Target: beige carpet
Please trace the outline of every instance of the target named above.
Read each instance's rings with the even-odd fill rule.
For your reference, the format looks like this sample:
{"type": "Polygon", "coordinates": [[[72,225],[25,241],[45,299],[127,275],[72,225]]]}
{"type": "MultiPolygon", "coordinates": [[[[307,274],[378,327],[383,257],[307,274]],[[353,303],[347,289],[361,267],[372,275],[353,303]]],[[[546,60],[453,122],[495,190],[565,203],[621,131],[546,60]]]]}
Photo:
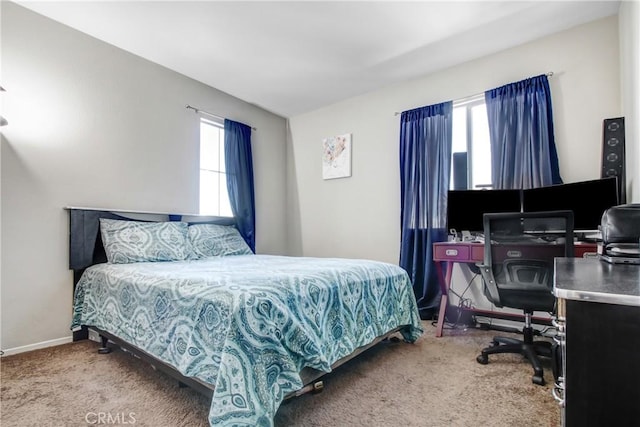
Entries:
{"type": "MultiPolygon", "coordinates": [[[[551,396],[552,374],[547,364],[545,371],[546,386],[538,386],[531,383],[532,370],[520,355],[498,355],[486,366],[474,361],[477,354],[496,332],[473,330],[446,331],[446,337],[435,338],[432,324],[425,323],[426,333],[415,344],[384,342],[326,376],[324,391],[316,395],[307,395],[293,399],[280,407],[275,420],[276,426],[421,426],[537,426],[552,427],[560,425],[560,409],[551,396]]],[[[179,388],[176,382],[125,352],[116,351],[108,355],[97,354],[98,343],[84,341],[2,358],[0,362],[1,397],[0,422],[1,426],[81,426],[92,425],[109,424],[164,427],[183,426],[206,426],[209,400],[190,389],[179,388]]]]}

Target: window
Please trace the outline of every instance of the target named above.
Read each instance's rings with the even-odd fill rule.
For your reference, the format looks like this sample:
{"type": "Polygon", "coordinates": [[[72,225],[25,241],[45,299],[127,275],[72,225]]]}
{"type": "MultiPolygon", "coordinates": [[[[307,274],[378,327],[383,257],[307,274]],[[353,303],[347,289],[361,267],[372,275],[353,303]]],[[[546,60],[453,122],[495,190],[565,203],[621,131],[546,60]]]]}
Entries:
{"type": "Polygon", "coordinates": [[[201,119],[200,124],[200,203],[199,208],[200,214],[219,216],[233,216],[231,209],[226,182],[224,139],[224,127],[222,123],[206,119],[201,119]]]}
{"type": "Polygon", "coordinates": [[[480,95],[454,102],[453,111],[452,150],[454,159],[457,153],[466,153],[461,156],[466,159],[466,168],[463,162],[459,164],[452,164],[451,173],[450,188],[454,189],[455,175],[461,176],[466,179],[466,186],[456,189],[473,189],[492,188],[490,144],[488,122],[484,95],[480,95]],[[465,169],[459,170],[461,166],[465,169]]]}

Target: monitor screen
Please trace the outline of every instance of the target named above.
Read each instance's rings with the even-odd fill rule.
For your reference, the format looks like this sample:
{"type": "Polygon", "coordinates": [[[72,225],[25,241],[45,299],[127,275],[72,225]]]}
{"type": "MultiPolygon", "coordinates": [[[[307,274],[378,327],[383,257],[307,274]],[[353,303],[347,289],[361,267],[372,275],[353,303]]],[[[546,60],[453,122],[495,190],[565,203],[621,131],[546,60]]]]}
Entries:
{"type": "Polygon", "coordinates": [[[473,233],[483,232],[483,213],[490,213],[515,212],[521,212],[521,190],[509,189],[503,189],[497,190],[449,190],[447,202],[447,227],[449,230],[454,229],[458,232],[465,231],[469,231],[473,233]]]}
{"type": "Polygon", "coordinates": [[[578,231],[597,231],[600,224],[603,212],[607,209],[618,204],[617,177],[610,177],[600,179],[548,186],[522,190],[522,207],[524,212],[532,212],[558,210],[571,210],[574,214],[574,229],[578,231]]]}

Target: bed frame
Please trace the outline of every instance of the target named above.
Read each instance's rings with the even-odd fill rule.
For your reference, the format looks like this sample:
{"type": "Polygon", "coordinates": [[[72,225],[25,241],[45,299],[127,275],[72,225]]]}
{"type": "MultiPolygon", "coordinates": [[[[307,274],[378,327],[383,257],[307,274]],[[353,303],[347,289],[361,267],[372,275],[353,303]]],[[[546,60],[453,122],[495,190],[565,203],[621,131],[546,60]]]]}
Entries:
{"type": "MultiPolygon", "coordinates": [[[[184,214],[174,214],[154,212],[145,212],[122,210],[106,210],[97,208],[67,207],[70,219],[69,236],[69,267],[74,273],[74,290],[85,269],[92,265],[106,262],[106,255],[99,230],[99,218],[158,222],[167,221],[181,221],[191,223],[211,223],[223,225],[235,225],[233,218],[184,214]]],[[[154,368],[177,380],[181,387],[188,386],[210,398],[213,396],[214,386],[192,377],[186,377],[173,367],[141,349],[112,334],[87,324],[81,330],[73,332],[73,341],[89,338],[89,328],[97,333],[101,341],[101,346],[97,352],[104,354],[110,353],[111,349],[108,345],[109,341],[149,364],[154,368]]],[[[327,373],[308,367],[301,370],[300,375],[304,386],[300,389],[285,396],[285,400],[311,392],[320,392],[323,388],[323,382],[319,379],[327,373]]],[[[347,362],[372,347],[383,341],[387,340],[396,342],[401,340],[396,334],[403,328],[398,327],[379,337],[370,343],[357,349],[351,354],[339,360],[331,366],[332,370],[347,362]]]]}

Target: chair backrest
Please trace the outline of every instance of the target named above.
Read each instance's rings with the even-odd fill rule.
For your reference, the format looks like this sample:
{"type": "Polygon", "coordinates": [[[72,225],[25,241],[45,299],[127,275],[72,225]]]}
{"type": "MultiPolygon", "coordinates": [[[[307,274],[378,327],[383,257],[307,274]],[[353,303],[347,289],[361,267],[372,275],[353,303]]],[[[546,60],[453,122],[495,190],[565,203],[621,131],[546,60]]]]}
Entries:
{"type": "Polygon", "coordinates": [[[574,247],[573,213],[569,211],[547,211],[549,212],[511,213],[488,213],[483,216],[485,245],[483,265],[479,267],[485,284],[485,296],[498,307],[508,307],[539,311],[552,311],[555,300],[552,293],[553,279],[553,262],[555,257],[574,257],[574,247]]]}

